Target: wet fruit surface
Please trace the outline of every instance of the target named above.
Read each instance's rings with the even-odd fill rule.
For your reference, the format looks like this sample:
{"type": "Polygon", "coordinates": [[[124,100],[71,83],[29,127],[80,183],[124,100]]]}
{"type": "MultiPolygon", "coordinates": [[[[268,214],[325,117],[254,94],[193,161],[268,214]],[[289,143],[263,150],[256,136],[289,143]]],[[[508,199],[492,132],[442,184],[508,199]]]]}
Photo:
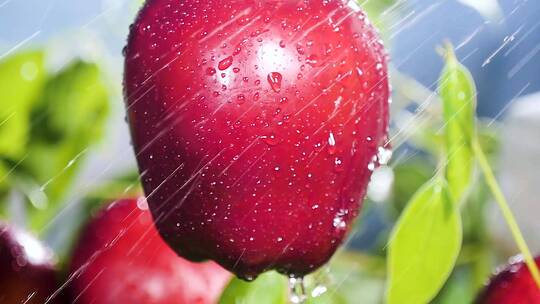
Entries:
{"type": "MultiPolygon", "coordinates": [[[[534,281],[527,267],[522,260],[512,263],[496,274],[491,280],[486,288],[482,291],[477,299],[476,304],[535,304],[540,303],[540,291],[534,281]]],[[[540,266],[540,256],[535,259],[537,265],[540,266]]]]}
{"type": "MultiPolygon", "coordinates": [[[[0,303],[4,304],[19,303],[27,303],[31,304],[43,303],[58,289],[56,274],[53,263],[53,254],[46,248],[35,238],[31,235],[19,230],[4,223],[0,223],[0,303]]],[[[56,299],[47,303],[59,303],[56,299]]]]}
{"type": "Polygon", "coordinates": [[[377,34],[354,1],[346,2],[329,0],[303,1],[281,1],[225,0],[195,1],[151,0],[146,4],[132,28],[125,54],[125,92],[129,123],[148,202],[160,233],[177,253],[191,260],[213,259],[246,280],[269,268],[288,274],[303,275],[326,263],[343,239],[357,213],[372,171],[380,161],[377,154],[383,152],[387,133],[389,93],[385,52],[377,34]]]}
{"type": "Polygon", "coordinates": [[[231,275],[215,263],[193,263],[180,258],[165,244],[156,231],[144,200],[125,199],[115,202],[98,214],[85,228],[73,255],[69,291],[72,302],[101,304],[106,303],[185,304],[204,304],[215,303],[231,275]]]}

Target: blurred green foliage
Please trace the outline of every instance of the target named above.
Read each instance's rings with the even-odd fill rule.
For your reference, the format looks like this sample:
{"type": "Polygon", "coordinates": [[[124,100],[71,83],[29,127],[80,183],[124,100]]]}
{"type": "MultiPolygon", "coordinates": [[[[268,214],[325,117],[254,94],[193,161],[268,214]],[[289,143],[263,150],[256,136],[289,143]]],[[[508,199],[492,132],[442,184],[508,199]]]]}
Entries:
{"type": "Polygon", "coordinates": [[[6,214],[8,191],[19,191],[26,199],[26,220],[30,229],[40,233],[51,219],[58,211],[89,149],[101,138],[109,106],[108,90],[100,70],[96,64],[82,61],[77,59],[56,73],[50,73],[46,68],[44,52],[38,50],[19,53],[0,62],[0,131],[0,187],[2,196],[0,199],[2,214],[6,214]]]}
{"type": "MultiPolygon", "coordinates": [[[[4,161],[9,160],[13,161],[22,159],[27,151],[26,146],[30,141],[30,131],[31,111],[38,99],[43,89],[46,79],[46,73],[44,69],[44,54],[38,50],[33,52],[19,53],[0,62],[0,156],[4,161]]],[[[0,184],[5,186],[6,182],[5,172],[0,180],[0,184]]]]}

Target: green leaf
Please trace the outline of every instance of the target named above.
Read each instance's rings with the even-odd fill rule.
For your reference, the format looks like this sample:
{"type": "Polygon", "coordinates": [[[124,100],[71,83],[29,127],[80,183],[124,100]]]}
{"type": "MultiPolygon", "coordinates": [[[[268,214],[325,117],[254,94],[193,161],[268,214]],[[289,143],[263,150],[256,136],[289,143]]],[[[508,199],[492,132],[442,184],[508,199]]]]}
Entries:
{"type": "Polygon", "coordinates": [[[447,159],[446,176],[453,198],[457,201],[463,200],[463,196],[466,192],[472,182],[472,177],[474,165],[474,154],[472,148],[472,141],[475,136],[475,123],[476,91],[472,77],[466,67],[460,64],[456,58],[453,51],[452,46],[448,45],[446,51],[446,64],[439,81],[439,92],[443,105],[447,159]]]}
{"type": "Polygon", "coordinates": [[[43,86],[45,77],[44,64],[44,54],[40,51],[27,52],[19,53],[6,59],[0,63],[0,157],[16,158],[21,157],[24,152],[25,145],[28,139],[29,125],[29,112],[30,108],[35,101],[43,86]]]}
{"type": "Polygon", "coordinates": [[[389,244],[388,259],[388,272],[387,303],[412,304],[428,303],[439,291],[451,273],[459,254],[462,241],[462,231],[459,210],[450,198],[448,187],[445,182],[439,179],[434,179],[422,187],[412,198],[393,231],[389,244]]]}
{"type": "Polygon", "coordinates": [[[79,60],[74,62],[48,80],[43,93],[31,114],[32,124],[30,141],[27,148],[28,152],[27,157],[21,165],[25,178],[40,186],[48,201],[43,205],[28,210],[28,217],[31,229],[40,230],[58,211],[58,207],[92,145],[101,137],[108,111],[109,103],[107,87],[96,64],[88,63],[79,60]]]}
{"type": "Polygon", "coordinates": [[[288,304],[288,290],[286,277],[276,272],[271,271],[260,275],[255,281],[251,282],[243,281],[237,278],[232,279],[222,295],[219,304],[288,304]]]}

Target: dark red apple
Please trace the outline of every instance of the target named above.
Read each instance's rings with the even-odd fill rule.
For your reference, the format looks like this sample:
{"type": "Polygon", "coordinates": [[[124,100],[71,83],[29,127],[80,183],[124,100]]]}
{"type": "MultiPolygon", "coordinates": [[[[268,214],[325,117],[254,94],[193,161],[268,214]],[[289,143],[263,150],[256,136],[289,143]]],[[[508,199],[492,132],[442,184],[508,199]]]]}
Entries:
{"type": "MultiPolygon", "coordinates": [[[[525,263],[521,259],[513,262],[495,274],[483,291],[479,295],[475,303],[478,304],[536,304],[540,303],[540,291],[533,279],[525,263]]],[[[535,259],[536,264],[540,267],[540,256],[535,259]]]]}
{"type": "Polygon", "coordinates": [[[129,124],[145,191],[158,230],[170,246],[180,255],[194,261],[213,259],[242,278],[251,279],[264,270],[275,269],[288,275],[303,275],[326,263],[342,241],[358,211],[373,169],[377,166],[379,152],[384,152],[388,123],[389,86],[385,51],[379,37],[355,1],[323,0],[207,0],[149,0],[132,26],[125,53],[125,93],[129,124]]]}
{"type": "Polygon", "coordinates": [[[26,303],[31,304],[58,303],[58,299],[49,299],[55,292],[59,286],[57,284],[57,274],[54,265],[53,253],[43,245],[33,236],[23,231],[4,223],[0,223],[0,304],[26,303]]]}
{"type": "Polygon", "coordinates": [[[144,200],[124,199],[115,202],[100,212],[86,226],[73,253],[69,283],[69,292],[72,302],[84,304],[127,303],[162,304],[207,304],[216,302],[231,275],[215,263],[193,263],[179,257],[165,243],[157,233],[144,200]]]}

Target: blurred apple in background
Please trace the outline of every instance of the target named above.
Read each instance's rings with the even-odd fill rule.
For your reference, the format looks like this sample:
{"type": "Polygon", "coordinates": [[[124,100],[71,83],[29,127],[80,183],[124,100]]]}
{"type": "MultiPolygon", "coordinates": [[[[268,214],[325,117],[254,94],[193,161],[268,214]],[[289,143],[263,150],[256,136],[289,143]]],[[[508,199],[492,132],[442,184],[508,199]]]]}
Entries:
{"type": "MultiPolygon", "coordinates": [[[[510,263],[495,274],[485,288],[479,295],[475,303],[478,304],[531,304],[540,303],[540,292],[527,267],[520,257],[515,257],[510,259],[510,263]]],[[[540,256],[535,259],[537,265],[540,264],[540,256]]]]}
{"type": "MultiPolygon", "coordinates": [[[[43,303],[58,289],[57,280],[57,275],[54,265],[53,254],[36,239],[31,235],[7,224],[0,222],[0,304],[7,304],[18,303],[33,304],[43,303]]],[[[54,298],[49,303],[59,303],[54,298]]]]}
{"type": "Polygon", "coordinates": [[[177,256],[165,243],[158,234],[146,205],[145,199],[124,199],[114,202],[97,214],[83,230],[80,239],[73,252],[71,264],[71,274],[69,278],[69,292],[72,302],[101,304],[105,303],[184,304],[199,304],[216,303],[231,275],[213,262],[193,263],[177,256]]]}

